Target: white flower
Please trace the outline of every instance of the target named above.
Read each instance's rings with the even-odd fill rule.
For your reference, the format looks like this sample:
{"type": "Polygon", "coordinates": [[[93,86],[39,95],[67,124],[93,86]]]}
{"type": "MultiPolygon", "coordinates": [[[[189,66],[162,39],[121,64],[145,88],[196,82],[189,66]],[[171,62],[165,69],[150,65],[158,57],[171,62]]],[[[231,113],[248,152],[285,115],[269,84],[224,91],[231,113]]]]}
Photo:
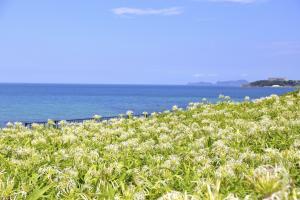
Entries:
{"type": "Polygon", "coordinates": [[[133,115],[133,111],[130,111],[130,110],[126,112],[127,117],[128,116],[132,116],[133,115]]]}
{"type": "Polygon", "coordinates": [[[177,111],[178,110],[178,106],[176,105],[175,104],[172,108],[173,111],[177,111]]]}
{"type": "Polygon", "coordinates": [[[103,148],[108,151],[115,152],[115,153],[118,152],[119,148],[120,147],[116,144],[110,144],[105,147],[103,148]]]}
{"type": "Polygon", "coordinates": [[[55,122],[53,120],[49,119],[48,120],[47,124],[50,125],[55,125],[55,122]]]}
{"type": "Polygon", "coordinates": [[[225,96],[224,99],[226,101],[230,101],[231,99],[231,97],[229,96],[225,96]]]}
{"type": "Polygon", "coordinates": [[[224,99],[226,97],[222,94],[220,94],[219,97],[219,99],[224,99]]]}
{"type": "Polygon", "coordinates": [[[64,134],[61,139],[62,139],[62,142],[65,143],[73,143],[77,140],[77,136],[73,134],[64,134]]]}
{"type": "Polygon", "coordinates": [[[244,99],[244,101],[249,102],[250,101],[250,97],[248,96],[247,95],[244,99]]]}
{"type": "Polygon", "coordinates": [[[22,127],[23,126],[22,122],[16,122],[13,124],[17,127],[22,127]]]}
{"type": "Polygon", "coordinates": [[[77,177],[78,175],[78,171],[76,169],[72,168],[67,168],[65,169],[64,169],[63,173],[64,173],[69,176],[72,177],[77,177]]]}
{"type": "Polygon", "coordinates": [[[95,115],[94,114],[93,119],[98,120],[102,119],[101,118],[101,116],[99,115],[95,115]]]}
{"type": "Polygon", "coordinates": [[[6,127],[10,128],[14,126],[14,124],[10,122],[9,121],[6,125],[6,127]]]}
{"type": "Polygon", "coordinates": [[[26,156],[30,155],[35,151],[31,148],[25,147],[21,147],[19,148],[14,152],[19,156],[26,156]]]}
{"type": "Polygon", "coordinates": [[[296,148],[300,148],[300,139],[296,139],[294,142],[293,146],[296,148]]]}
{"type": "Polygon", "coordinates": [[[168,193],[157,199],[160,200],[183,200],[183,196],[185,195],[177,191],[172,191],[168,193]]]}
{"type": "Polygon", "coordinates": [[[137,192],[139,193],[135,193],[133,196],[133,200],[145,200],[146,199],[145,194],[144,192],[137,192]]]}
{"type": "Polygon", "coordinates": [[[181,161],[180,157],[179,157],[176,155],[170,155],[168,160],[165,161],[162,166],[165,168],[174,169],[176,169],[180,164],[180,159],[181,161]]]}
{"type": "Polygon", "coordinates": [[[233,194],[229,194],[224,200],[238,200],[240,199],[233,194]]]}
{"type": "Polygon", "coordinates": [[[143,116],[146,116],[144,117],[148,116],[148,112],[143,112],[143,114],[142,112],[143,116]]]}

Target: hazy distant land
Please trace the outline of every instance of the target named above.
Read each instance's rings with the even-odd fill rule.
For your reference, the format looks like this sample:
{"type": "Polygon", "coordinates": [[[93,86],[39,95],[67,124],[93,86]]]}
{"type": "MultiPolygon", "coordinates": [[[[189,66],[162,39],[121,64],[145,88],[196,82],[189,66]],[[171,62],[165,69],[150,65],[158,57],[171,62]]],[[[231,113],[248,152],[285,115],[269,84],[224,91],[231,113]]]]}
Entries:
{"type": "Polygon", "coordinates": [[[188,83],[188,85],[195,86],[205,86],[222,87],[242,87],[242,86],[250,83],[246,80],[233,80],[231,81],[217,81],[216,83],[206,82],[194,82],[188,83]]]}
{"type": "Polygon", "coordinates": [[[250,82],[249,82],[246,80],[241,80],[223,81],[219,81],[215,83],[207,82],[196,82],[188,83],[188,85],[195,86],[203,86],[222,87],[300,87],[300,80],[290,80],[283,78],[270,78],[266,80],[261,80],[250,82]]]}

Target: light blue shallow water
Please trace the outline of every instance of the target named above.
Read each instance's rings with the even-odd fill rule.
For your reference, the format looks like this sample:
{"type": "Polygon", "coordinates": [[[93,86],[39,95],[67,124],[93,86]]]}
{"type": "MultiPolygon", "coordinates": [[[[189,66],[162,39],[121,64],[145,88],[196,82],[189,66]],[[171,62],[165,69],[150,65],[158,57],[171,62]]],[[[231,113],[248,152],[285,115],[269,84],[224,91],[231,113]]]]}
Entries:
{"type": "Polygon", "coordinates": [[[135,85],[71,85],[49,84],[0,84],[0,126],[9,121],[44,121],[48,119],[74,119],[92,117],[95,113],[104,116],[112,116],[124,113],[128,110],[134,111],[135,113],[159,111],[170,109],[174,104],[184,108],[190,102],[199,102],[202,98],[206,98],[213,102],[217,100],[219,94],[231,96],[234,100],[239,101],[243,100],[246,95],[252,98],[257,98],[275,94],[279,95],[294,90],[290,88],[246,88],[224,87],[207,87],[185,86],[157,86],[135,85]]]}

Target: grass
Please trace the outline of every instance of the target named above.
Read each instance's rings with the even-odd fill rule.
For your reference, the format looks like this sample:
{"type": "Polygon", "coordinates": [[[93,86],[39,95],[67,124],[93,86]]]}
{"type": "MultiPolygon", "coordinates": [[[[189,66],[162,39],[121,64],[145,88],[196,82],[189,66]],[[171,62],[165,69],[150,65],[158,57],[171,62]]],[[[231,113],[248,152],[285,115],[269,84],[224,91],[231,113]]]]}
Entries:
{"type": "Polygon", "coordinates": [[[26,128],[19,123],[11,124],[6,128],[0,130],[0,199],[133,199],[137,200],[150,199],[166,200],[171,199],[207,199],[211,200],[226,199],[300,199],[300,92],[294,92],[280,97],[273,95],[269,97],[253,101],[248,98],[242,103],[231,102],[228,97],[220,96],[220,102],[216,104],[203,103],[191,103],[188,108],[184,110],[174,106],[172,112],[168,111],[158,114],[153,112],[150,118],[134,117],[128,111],[129,119],[113,119],[108,121],[96,122],[99,118],[79,124],[68,124],[61,121],[61,129],[56,129],[49,120],[48,126],[33,125],[32,129],[26,128]]]}

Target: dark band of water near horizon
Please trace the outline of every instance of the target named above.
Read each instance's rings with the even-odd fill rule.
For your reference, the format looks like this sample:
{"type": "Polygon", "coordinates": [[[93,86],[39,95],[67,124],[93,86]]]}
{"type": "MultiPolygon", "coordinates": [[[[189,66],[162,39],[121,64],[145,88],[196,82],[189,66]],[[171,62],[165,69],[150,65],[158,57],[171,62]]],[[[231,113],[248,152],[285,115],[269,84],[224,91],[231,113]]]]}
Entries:
{"type": "MultiPolygon", "coordinates": [[[[128,115],[123,115],[125,116],[116,116],[100,117],[100,119],[90,118],[74,119],[56,120],[50,120],[53,121],[55,127],[59,127],[60,122],[64,121],[68,123],[81,123],[85,121],[95,120],[100,122],[101,121],[109,120],[113,119],[124,118],[128,118],[128,115]]],[[[46,125],[50,122],[48,121],[38,121],[34,122],[20,122],[26,127],[32,127],[33,124],[46,125]]],[[[149,117],[149,115],[147,114],[134,114],[136,115],[132,115],[132,117],[149,117]]]]}

